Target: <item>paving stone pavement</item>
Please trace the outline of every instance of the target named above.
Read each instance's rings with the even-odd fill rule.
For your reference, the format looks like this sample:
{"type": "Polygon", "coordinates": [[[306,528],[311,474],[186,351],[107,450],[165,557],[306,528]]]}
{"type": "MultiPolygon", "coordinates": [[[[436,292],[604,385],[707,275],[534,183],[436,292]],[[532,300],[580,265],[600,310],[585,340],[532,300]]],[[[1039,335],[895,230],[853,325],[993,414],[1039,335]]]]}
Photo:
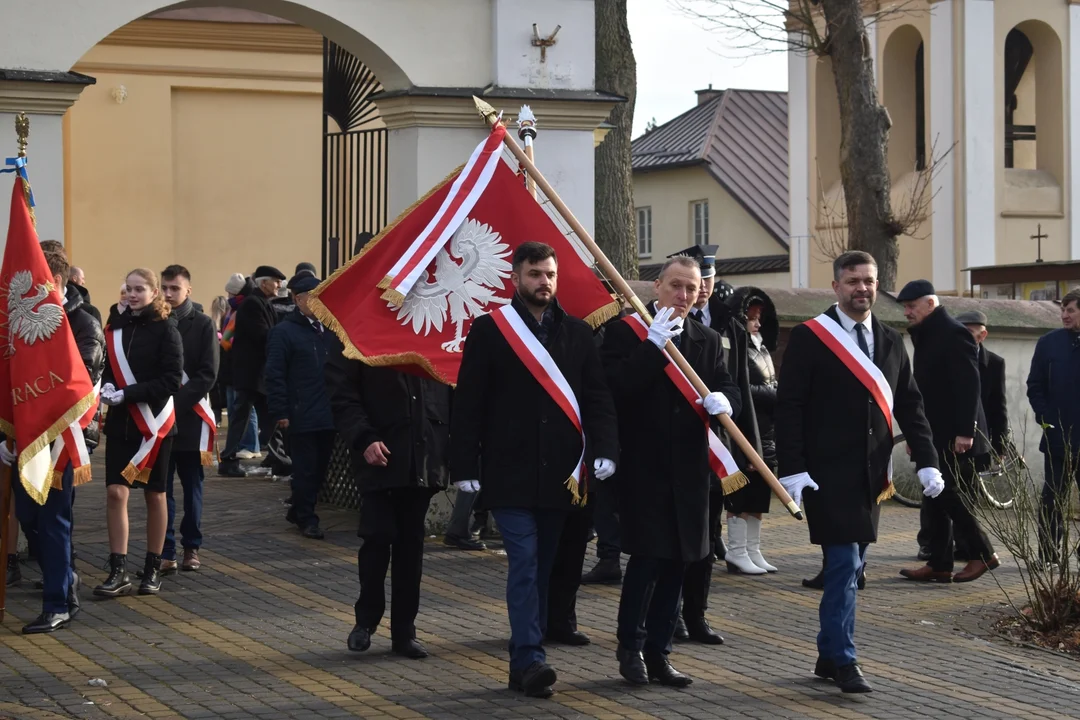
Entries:
{"type": "MultiPolygon", "coordinates": [[[[21,636],[18,629],[40,611],[36,567],[24,566],[24,581],[8,591],[8,612],[0,632],[0,718],[347,718],[666,718],[1030,718],[1080,717],[1080,665],[1049,652],[1016,647],[992,637],[983,618],[1002,609],[1002,593],[990,575],[971,585],[920,585],[901,580],[896,571],[911,565],[919,512],[890,503],[884,508],[881,541],[869,551],[868,588],[860,594],[856,636],[862,664],[876,691],[868,696],[847,696],[813,676],[818,594],[799,585],[820,566],[820,553],[807,543],[806,529],[775,507],[764,525],[766,555],[781,571],[766,577],[734,576],[716,568],[709,619],[727,639],[725,646],[677,645],[671,660],[695,681],[686,691],[658,687],[630,688],[617,675],[614,631],[619,588],[584,586],[579,597],[579,622],[594,644],[583,648],[550,647],[549,660],[560,673],[553,700],[531,701],[506,689],[505,557],[495,551],[470,553],[449,549],[433,538],[426,552],[418,635],[433,655],[425,661],[407,661],[389,653],[388,618],[366,654],[350,654],[345,647],[357,587],[355,513],[320,507],[326,541],[305,540],[283,520],[287,484],[263,479],[206,479],[202,571],[167,577],[161,596],[98,601],[89,592],[107,574],[99,568],[107,558],[102,467],[95,467],[95,482],[76,491],[76,545],[84,578],[83,611],[71,627],[51,635],[21,636]],[[92,677],[107,680],[107,687],[89,687],[92,677]]],[[[144,512],[137,494],[131,499],[131,557],[137,566],[144,552],[144,512]]],[[[996,579],[1014,593],[1020,589],[1016,566],[1005,561],[996,579]]]]}

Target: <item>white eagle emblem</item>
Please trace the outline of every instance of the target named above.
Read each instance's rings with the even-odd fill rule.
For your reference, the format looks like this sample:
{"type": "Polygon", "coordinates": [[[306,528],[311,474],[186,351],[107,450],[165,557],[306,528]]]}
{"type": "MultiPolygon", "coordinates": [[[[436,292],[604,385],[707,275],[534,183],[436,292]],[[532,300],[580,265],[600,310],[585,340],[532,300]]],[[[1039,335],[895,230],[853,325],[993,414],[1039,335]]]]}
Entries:
{"type": "Polygon", "coordinates": [[[504,280],[510,277],[511,264],[505,259],[511,255],[511,248],[501,241],[501,236],[489,226],[472,219],[467,218],[453,235],[449,243],[436,255],[434,280],[428,270],[425,278],[411,289],[397,313],[403,325],[411,324],[415,334],[427,336],[433,326],[437,333],[442,331],[449,309],[450,319],[456,325],[454,338],[441,344],[442,350],[453,353],[461,351],[464,341],[463,327],[466,321],[487,313],[486,307],[489,303],[506,304],[511,299],[495,296],[504,286],[504,280]]]}
{"type": "Polygon", "coordinates": [[[34,287],[33,277],[30,271],[24,270],[15,273],[9,283],[6,315],[7,337],[7,345],[6,356],[11,357],[15,352],[15,337],[21,338],[27,345],[50,338],[62,324],[64,316],[64,309],[53,301],[37,307],[48,298],[53,289],[52,283],[37,284],[32,296],[28,295],[34,287]]]}

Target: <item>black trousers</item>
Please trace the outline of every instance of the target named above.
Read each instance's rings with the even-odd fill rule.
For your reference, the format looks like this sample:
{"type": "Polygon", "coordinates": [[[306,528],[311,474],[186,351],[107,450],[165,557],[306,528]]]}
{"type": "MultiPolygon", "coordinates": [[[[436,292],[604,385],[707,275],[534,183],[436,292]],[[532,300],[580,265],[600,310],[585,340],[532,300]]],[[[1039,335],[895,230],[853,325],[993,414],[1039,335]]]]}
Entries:
{"type": "Polygon", "coordinates": [[[677,620],[679,603],[686,564],[679,560],[656,558],[639,555],[630,555],[624,575],[618,613],[617,635],[620,646],[633,651],[643,651],[648,654],[669,654],[677,620]]]}
{"type": "Polygon", "coordinates": [[[384,588],[388,567],[393,563],[391,579],[391,635],[396,641],[415,638],[415,621],[419,607],[425,533],[425,519],[434,491],[425,487],[406,487],[363,493],[358,534],[361,540],[358,556],[359,596],[354,606],[356,622],[359,626],[374,630],[380,623],[386,608],[384,588]]]}
{"type": "Polygon", "coordinates": [[[266,395],[253,390],[246,390],[236,389],[234,412],[229,418],[229,425],[224,450],[221,455],[221,461],[236,461],[236,454],[241,448],[243,437],[248,427],[250,414],[253,408],[257,415],[260,447],[266,447],[274,429],[274,424],[270,421],[266,395]]]}
{"type": "Polygon", "coordinates": [[[593,484],[590,500],[586,507],[592,506],[592,517],[597,536],[596,554],[598,558],[619,560],[621,555],[620,538],[620,523],[618,509],[618,500],[616,487],[617,476],[593,484]]]}
{"type": "Polygon", "coordinates": [[[976,466],[971,459],[958,457],[950,452],[939,453],[939,462],[945,485],[944,491],[935,498],[924,497],[923,506],[927,508],[931,533],[930,538],[931,557],[929,564],[936,572],[950,572],[954,569],[953,548],[954,533],[958,544],[967,548],[972,559],[988,559],[994,552],[989,539],[978,523],[964,499],[964,495],[972,493],[977,484],[976,466]]]}
{"type": "Polygon", "coordinates": [[[590,527],[592,523],[592,512],[588,503],[584,508],[571,510],[567,517],[562,530],[548,587],[547,620],[547,630],[549,634],[567,634],[577,630],[576,603],[588,541],[590,527]]]}
{"type": "Polygon", "coordinates": [[[319,519],[315,511],[318,495],[326,475],[333,450],[336,434],[333,429],[312,432],[298,433],[290,433],[290,456],[292,460],[291,495],[291,512],[298,527],[302,529],[314,524],[318,524],[319,519]]]}
{"type": "Polygon", "coordinates": [[[724,508],[726,498],[719,486],[710,490],[709,509],[709,520],[710,536],[709,553],[702,559],[688,564],[684,575],[682,591],[683,599],[682,615],[685,620],[690,621],[703,618],[708,607],[708,597],[710,592],[712,572],[715,560],[713,550],[720,515],[724,508]]]}
{"type": "MultiPolygon", "coordinates": [[[[1080,486],[1080,452],[1075,451],[1070,459],[1065,453],[1058,454],[1048,453],[1044,454],[1044,484],[1041,496],[1041,509],[1039,521],[1040,557],[1047,562],[1061,562],[1061,547],[1063,535],[1063,514],[1069,511],[1070,486],[1073,480],[1080,486]]],[[[1075,538],[1070,538],[1070,544],[1074,544],[1075,538]]]]}

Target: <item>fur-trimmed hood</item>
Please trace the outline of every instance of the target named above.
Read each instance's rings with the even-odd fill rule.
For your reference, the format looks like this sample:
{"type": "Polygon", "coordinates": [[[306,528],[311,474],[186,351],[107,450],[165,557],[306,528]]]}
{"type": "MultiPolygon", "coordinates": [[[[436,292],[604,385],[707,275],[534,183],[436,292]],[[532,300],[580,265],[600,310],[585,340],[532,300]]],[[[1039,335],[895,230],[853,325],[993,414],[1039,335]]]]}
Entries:
{"type": "Polygon", "coordinates": [[[761,303],[763,307],[761,314],[761,335],[764,346],[771,352],[776,350],[779,336],[779,324],[774,303],[765,291],[753,286],[743,286],[735,289],[733,294],[726,299],[725,303],[732,315],[736,318],[745,326],[747,309],[754,303],[761,303]]]}

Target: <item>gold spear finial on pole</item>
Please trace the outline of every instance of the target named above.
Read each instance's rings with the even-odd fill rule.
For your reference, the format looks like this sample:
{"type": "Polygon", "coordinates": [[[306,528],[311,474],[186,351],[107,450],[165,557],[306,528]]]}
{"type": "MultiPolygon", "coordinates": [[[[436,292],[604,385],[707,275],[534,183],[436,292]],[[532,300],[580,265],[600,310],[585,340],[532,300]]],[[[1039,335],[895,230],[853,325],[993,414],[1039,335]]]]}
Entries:
{"type": "Polygon", "coordinates": [[[30,123],[29,119],[24,112],[20,112],[15,118],[15,128],[17,136],[18,157],[26,157],[26,149],[30,132],[30,123]]]}

